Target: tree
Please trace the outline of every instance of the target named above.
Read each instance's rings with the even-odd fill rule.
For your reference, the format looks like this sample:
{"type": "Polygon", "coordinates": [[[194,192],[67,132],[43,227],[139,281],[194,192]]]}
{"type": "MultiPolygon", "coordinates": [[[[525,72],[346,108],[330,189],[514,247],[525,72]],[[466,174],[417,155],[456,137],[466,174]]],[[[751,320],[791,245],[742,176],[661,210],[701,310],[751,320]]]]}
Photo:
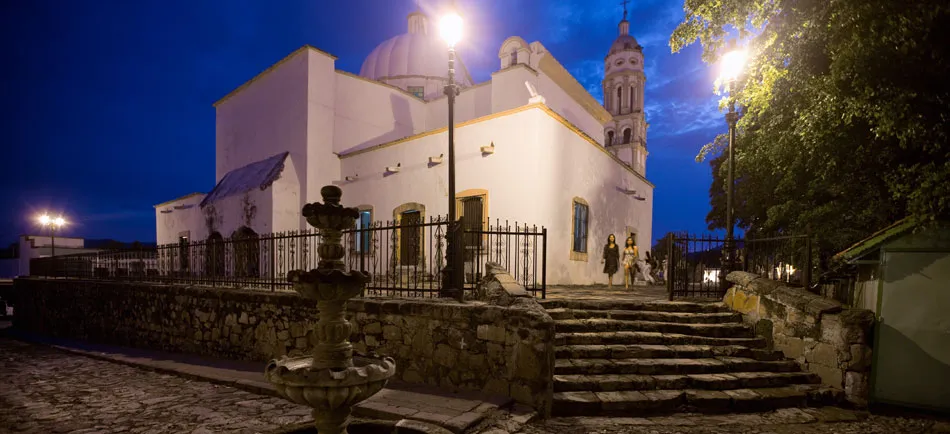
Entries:
{"type": "MultiPolygon", "coordinates": [[[[738,125],[736,153],[736,223],[750,233],[767,235],[811,231],[824,254],[840,250],[877,229],[908,215],[930,222],[950,214],[950,110],[950,58],[945,40],[950,40],[950,6],[939,0],[904,2],[888,0],[686,0],[686,17],[669,40],[674,53],[698,40],[704,47],[704,61],[715,62],[730,30],[739,29],[739,35],[749,40],[750,63],[733,94],[742,115],[738,125]]],[[[704,146],[697,160],[708,159],[715,175],[710,191],[712,210],[706,218],[711,229],[725,227],[725,135],[704,146]]]]}

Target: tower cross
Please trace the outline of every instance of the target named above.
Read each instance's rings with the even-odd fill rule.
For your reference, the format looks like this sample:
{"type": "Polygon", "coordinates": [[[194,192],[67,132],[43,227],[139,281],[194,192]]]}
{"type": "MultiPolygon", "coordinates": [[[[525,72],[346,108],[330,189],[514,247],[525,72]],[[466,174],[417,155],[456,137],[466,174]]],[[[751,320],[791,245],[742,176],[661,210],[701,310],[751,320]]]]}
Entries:
{"type": "Polygon", "coordinates": [[[621,4],[622,4],[623,8],[624,19],[628,18],[627,17],[627,5],[629,1],[630,0],[623,0],[621,4]]]}

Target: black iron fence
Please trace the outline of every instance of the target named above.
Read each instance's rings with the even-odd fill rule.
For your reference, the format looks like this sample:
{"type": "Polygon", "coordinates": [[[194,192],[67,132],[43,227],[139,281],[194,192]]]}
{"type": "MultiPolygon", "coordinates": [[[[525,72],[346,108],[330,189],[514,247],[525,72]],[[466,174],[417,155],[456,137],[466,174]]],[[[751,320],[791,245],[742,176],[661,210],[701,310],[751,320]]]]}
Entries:
{"type": "MultiPolygon", "coordinates": [[[[722,296],[722,268],[723,250],[725,243],[723,239],[710,236],[691,236],[687,234],[667,237],[667,254],[663,261],[664,277],[670,298],[714,298],[722,296]]],[[[741,242],[736,244],[741,247],[741,242]]]]}
{"type": "MultiPolygon", "coordinates": [[[[30,271],[31,276],[46,277],[121,280],[202,285],[267,290],[292,290],[286,276],[290,270],[314,270],[319,262],[317,251],[322,239],[316,229],[259,235],[252,232],[239,232],[229,238],[214,235],[205,240],[163,245],[146,249],[97,252],[32,259],[30,271]]],[[[362,228],[343,231],[344,257],[345,268],[369,272],[372,278],[366,287],[366,295],[397,296],[436,296],[443,286],[441,271],[445,266],[446,237],[449,225],[445,217],[433,217],[427,222],[374,222],[362,228]]],[[[485,262],[495,262],[507,268],[512,276],[529,291],[542,297],[546,296],[546,229],[498,220],[494,223],[462,224],[461,245],[465,289],[473,290],[483,276],[485,262]]]]}
{"type": "MultiPolygon", "coordinates": [[[[707,235],[699,236],[682,234],[668,236],[665,240],[665,257],[659,259],[670,298],[721,298],[727,286],[724,281],[727,270],[723,268],[726,243],[724,238],[707,235]]],[[[745,271],[775,280],[810,288],[815,264],[812,259],[812,242],[807,234],[766,238],[737,239],[733,241],[736,255],[732,269],[745,271]]]]}
{"type": "Polygon", "coordinates": [[[810,287],[815,266],[813,259],[813,249],[811,237],[807,235],[793,235],[765,238],[749,238],[744,241],[744,249],[739,250],[740,269],[774,280],[805,287],[810,287]]]}

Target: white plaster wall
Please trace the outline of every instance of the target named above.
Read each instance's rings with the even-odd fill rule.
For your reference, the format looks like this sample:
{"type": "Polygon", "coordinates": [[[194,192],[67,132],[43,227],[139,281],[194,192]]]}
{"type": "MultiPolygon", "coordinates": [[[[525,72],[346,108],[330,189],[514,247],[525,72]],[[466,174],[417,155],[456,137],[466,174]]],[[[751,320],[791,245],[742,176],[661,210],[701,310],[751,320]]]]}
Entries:
{"type": "MultiPolygon", "coordinates": [[[[360,149],[410,136],[427,130],[425,123],[427,111],[424,102],[399,90],[336,71],[336,79],[333,126],[333,152],[343,153],[348,150],[360,149]]],[[[309,194],[308,199],[314,196],[309,194]]]]}
{"type": "MultiPolygon", "coordinates": [[[[538,118],[544,114],[537,110],[528,110],[519,113],[457,128],[456,133],[456,190],[460,192],[469,189],[488,189],[489,217],[538,223],[542,216],[541,207],[525,206],[526,199],[537,196],[538,183],[518,181],[536,179],[538,166],[532,162],[538,150],[535,138],[538,118]],[[494,154],[483,156],[479,148],[492,142],[496,145],[494,154]]],[[[443,132],[346,158],[341,159],[344,173],[361,173],[357,181],[343,184],[343,203],[348,206],[367,204],[374,206],[374,220],[392,220],[394,208],[408,202],[417,202],[426,206],[426,217],[446,214],[448,197],[447,162],[432,167],[428,167],[428,157],[447,153],[447,134],[443,132]],[[393,166],[401,162],[401,172],[387,176],[383,174],[385,166],[393,166]]]]}
{"type": "MultiPolygon", "coordinates": [[[[637,229],[641,252],[649,251],[652,238],[653,188],[630,173],[600,149],[540,109],[536,108],[458,128],[456,132],[456,190],[488,189],[488,217],[529,223],[548,227],[548,284],[587,284],[606,281],[600,262],[600,249],[607,234],[614,233],[620,238],[628,225],[637,229]],[[570,261],[573,196],[581,196],[590,203],[589,260],[585,262],[570,261]],[[644,201],[638,201],[618,190],[620,186],[638,190],[644,201]],[[495,154],[483,156],[478,148],[494,141],[495,154]]],[[[445,132],[342,159],[344,173],[361,173],[357,181],[343,184],[343,201],[346,206],[373,205],[374,220],[391,220],[393,209],[407,202],[418,202],[426,206],[426,218],[447,213],[447,163],[428,168],[427,158],[446,152],[447,140],[445,132]],[[383,168],[401,163],[401,171],[384,177],[383,168]]]]}
{"type": "Polygon", "coordinates": [[[202,238],[193,237],[192,240],[198,241],[206,239],[210,234],[207,228],[206,220],[213,206],[216,217],[212,228],[226,238],[231,237],[236,230],[243,226],[247,226],[259,234],[273,233],[273,188],[262,190],[255,188],[243,194],[237,194],[218,200],[202,209],[202,238]],[[254,207],[253,215],[249,222],[245,213],[245,196],[250,206],[254,207]]]}
{"type": "Polygon", "coordinates": [[[204,232],[204,226],[199,205],[206,195],[201,194],[164,204],[155,209],[156,221],[156,243],[160,245],[177,243],[180,231],[190,231],[192,239],[202,239],[207,236],[204,232]],[[175,209],[176,206],[188,206],[192,207],[185,209],[175,209]],[[172,211],[164,214],[160,211],[172,211]]]}
{"type": "Polygon", "coordinates": [[[601,122],[589,113],[548,76],[542,72],[538,74],[534,82],[539,94],[545,98],[545,104],[554,111],[561,115],[573,124],[579,129],[601,144],[603,144],[605,135],[603,125],[601,122]]]}
{"type": "MultiPolygon", "coordinates": [[[[258,78],[216,106],[216,183],[229,171],[266,158],[283,151],[290,151],[297,161],[306,161],[308,124],[308,72],[313,50],[302,51],[258,78]]],[[[297,172],[306,179],[306,167],[300,167],[297,172]]]]}
{"type": "Polygon", "coordinates": [[[625,227],[636,228],[640,255],[651,249],[653,188],[622,166],[600,147],[592,144],[549,116],[540,118],[538,131],[539,141],[547,151],[534,157],[540,172],[538,177],[548,188],[549,199],[541,203],[550,215],[548,247],[548,282],[556,284],[582,284],[605,283],[608,278],[602,272],[601,256],[602,248],[607,236],[612,233],[619,239],[625,239],[625,227]],[[574,197],[580,197],[589,202],[588,261],[571,261],[572,237],[572,202],[574,197]],[[622,192],[619,188],[635,189],[645,200],[641,202],[622,192]]]}
{"type": "MultiPolygon", "coordinates": [[[[458,123],[488,115],[492,113],[492,82],[488,82],[462,90],[455,100],[455,122],[458,123]]],[[[447,97],[443,97],[427,102],[427,114],[426,129],[429,130],[446,127],[448,123],[448,108],[447,97]]]]}
{"type": "MultiPolygon", "coordinates": [[[[340,178],[338,158],[333,154],[336,131],[335,126],[335,112],[337,108],[338,98],[336,90],[337,76],[334,59],[323,53],[308,49],[308,82],[306,94],[306,151],[304,155],[292,153],[285,162],[285,171],[281,176],[283,187],[294,177],[298,183],[297,201],[291,204],[291,208],[301,209],[305,200],[319,195],[319,187],[340,178]]],[[[280,195],[287,192],[282,190],[274,193],[280,195]]],[[[298,216],[298,222],[302,222],[302,217],[298,216]]],[[[285,193],[282,197],[289,198],[285,193]]]]}
{"type": "Polygon", "coordinates": [[[492,113],[495,113],[519,107],[527,104],[530,95],[524,83],[527,81],[534,83],[537,87],[537,73],[523,66],[517,66],[512,68],[493,73],[491,90],[492,94],[491,100],[492,108],[492,113]]]}
{"type": "MultiPolygon", "coordinates": [[[[270,190],[272,200],[272,231],[279,232],[305,228],[305,221],[302,216],[303,204],[301,200],[300,185],[291,156],[284,163],[284,169],[279,177],[265,193],[270,190]]],[[[319,196],[319,188],[310,190],[319,196]]],[[[331,155],[332,161],[339,161],[336,157],[331,155]]],[[[340,165],[337,163],[337,171],[340,165]]]]}

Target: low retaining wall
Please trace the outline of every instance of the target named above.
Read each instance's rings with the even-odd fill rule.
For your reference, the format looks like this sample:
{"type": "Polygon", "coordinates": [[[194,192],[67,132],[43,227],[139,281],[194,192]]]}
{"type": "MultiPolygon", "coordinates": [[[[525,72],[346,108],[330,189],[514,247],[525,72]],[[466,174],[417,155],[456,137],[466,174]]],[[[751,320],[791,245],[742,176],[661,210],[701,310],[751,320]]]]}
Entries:
{"type": "Polygon", "coordinates": [[[744,272],[731,272],[726,279],[736,284],[726,293],[723,301],[732,309],[743,314],[746,321],[753,323],[757,334],[766,338],[770,347],[781,351],[789,358],[796,360],[804,369],[821,377],[823,384],[844,390],[847,401],[858,406],[866,406],[869,392],[868,383],[871,365],[873,313],[867,310],[846,308],[839,302],[810,293],[802,288],[788,287],[781,283],[744,272]]]}
{"type": "MultiPolygon", "coordinates": [[[[103,343],[244,360],[267,361],[277,356],[303,354],[317,341],[311,330],[317,319],[316,303],[292,293],[269,293],[205,287],[171,286],[122,282],[67,280],[16,279],[14,292],[17,310],[13,326],[31,333],[103,343]]],[[[495,296],[494,302],[475,301],[462,304],[442,299],[354,299],[348,305],[348,317],[353,325],[352,342],[357,353],[374,352],[397,359],[397,376],[404,381],[505,395],[549,415],[553,389],[554,344],[554,322],[533,298],[506,296],[504,301],[495,296]]],[[[486,287],[499,288],[512,278],[497,268],[486,277],[486,287]]]]}

